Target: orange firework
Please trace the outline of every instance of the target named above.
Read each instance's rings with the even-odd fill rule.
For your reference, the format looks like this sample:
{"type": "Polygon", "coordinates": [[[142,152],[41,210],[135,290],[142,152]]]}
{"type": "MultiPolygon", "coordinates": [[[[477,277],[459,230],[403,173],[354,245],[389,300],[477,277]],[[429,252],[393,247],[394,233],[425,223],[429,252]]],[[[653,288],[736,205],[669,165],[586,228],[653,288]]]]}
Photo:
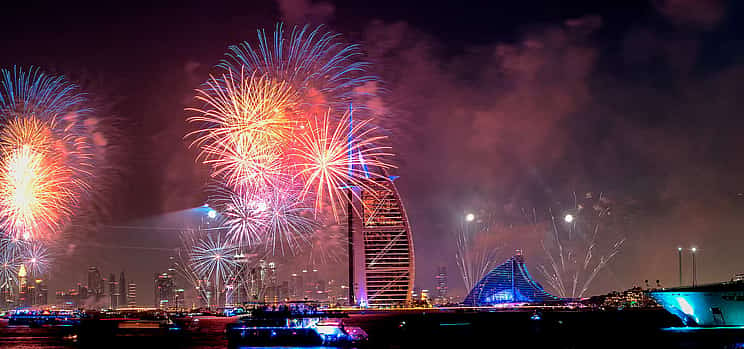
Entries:
{"type": "Polygon", "coordinates": [[[73,191],[73,171],[65,165],[64,159],[65,153],[60,141],[53,135],[51,125],[33,117],[22,119],[12,119],[0,133],[0,208],[0,215],[4,218],[0,226],[17,237],[26,239],[43,237],[57,230],[68,216],[77,201],[73,191]]]}
{"type": "Polygon", "coordinates": [[[189,110],[198,112],[200,115],[189,118],[189,122],[202,124],[203,128],[188,135],[197,137],[191,144],[201,147],[200,158],[213,169],[212,176],[225,178],[227,184],[234,187],[260,187],[268,185],[276,185],[277,180],[283,176],[282,155],[283,148],[291,138],[296,122],[293,118],[297,106],[296,97],[291,87],[283,82],[277,82],[265,76],[246,76],[241,72],[238,76],[230,72],[219,78],[211,77],[203,89],[197,90],[198,94],[196,99],[204,103],[204,107],[189,110]]]}
{"type": "Polygon", "coordinates": [[[296,177],[304,178],[304,185],[301,194],[303,198],[313,190],[316,212],[320,210],[327,199],[334,216],[338,221],[339,205],[348,201],[347,189],[351,187],[358,187],[369,191],[374,184],[373,179],[382,177],[385,169],[394,168],[384,160],[394,154],[389,152],[390,147],[377,145],[387,137],[375,135],[376,127],[369,125],[369,119],[352,124],[347,114],[335,123],[326,112],[325,117],[312,121],[308,131],[299,137],[294,166],[299,169],[296,177]]]}

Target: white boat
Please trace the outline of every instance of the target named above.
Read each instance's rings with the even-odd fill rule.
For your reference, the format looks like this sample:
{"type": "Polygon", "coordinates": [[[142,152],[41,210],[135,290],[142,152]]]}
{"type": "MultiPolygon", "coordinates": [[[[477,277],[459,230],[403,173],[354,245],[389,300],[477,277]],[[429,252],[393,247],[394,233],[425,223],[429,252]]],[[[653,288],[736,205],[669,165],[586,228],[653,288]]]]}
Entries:
{"type": "Polygon", "coordinates": [[[728,282],[696,286],[669,288],[653,290],[649,294],[669,312],[679,317],[686,326],[744,326],[744,280],[735,279],[728,282]]]}

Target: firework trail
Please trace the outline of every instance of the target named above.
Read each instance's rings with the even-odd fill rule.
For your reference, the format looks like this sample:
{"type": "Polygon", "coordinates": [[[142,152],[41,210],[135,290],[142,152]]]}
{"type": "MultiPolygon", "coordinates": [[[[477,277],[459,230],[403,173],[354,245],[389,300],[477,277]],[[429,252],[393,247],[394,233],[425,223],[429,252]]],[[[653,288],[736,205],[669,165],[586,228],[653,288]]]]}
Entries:
{"type": "Polygon", "coordinates": [[[47,238],[60,231],[78,205],[81,197],[88,192],[92,167],[90,139],[85,122],[89,110],[83,106],[87,99],[77,90],[77,86],[67,82],[64,78],[47,75],[36,69],[27,70],[1,70],[2,84],[0,92],[0,227],[9,234],[26,239],[38,239],[47,238]]]}
{"type": "Polygon", "coordinates": [[[457,246],[456,259],[462,278],[467,290],[471,290],[480,279],[493,268],[498,261],[498,255],[501,248],[500,244],[493,243],[489,224],[484,224],[480,222],[463,222],[461,227],[457,234],[457,246]]]}
{"type": "MultiPolygon", "coordinates": [[[[602,235],[602,230],[610,227],[611,203],[602,193],[595,197],[592,193],[586,193],[583,199],[578,199],[574,192],[574,204],[570,207],[555,211],[551,209],[549,213],[549,220],[547,224],[551,232],[550,245],[542,240],[542,246],[550,265],[540,265],[539,269],[555,292],[561,297],[580,298],[584,296],[597,276],[620,251],[625,240],[621,238],[613,240],[602,235]],[[560,214],[557,218],[555,213],[560,214]]],[[[533,222],[537,223],[537,216],[533,213],[533,222]]]]}

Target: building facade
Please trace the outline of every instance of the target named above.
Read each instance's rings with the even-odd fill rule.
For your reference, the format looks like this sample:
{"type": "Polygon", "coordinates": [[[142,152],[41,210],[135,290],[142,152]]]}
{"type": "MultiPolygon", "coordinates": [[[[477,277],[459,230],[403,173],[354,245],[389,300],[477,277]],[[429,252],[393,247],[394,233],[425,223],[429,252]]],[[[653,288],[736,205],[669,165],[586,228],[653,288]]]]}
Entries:
{"type": "Polygon", "coordinates": [[[562,299],[546,292],[540,284],[532,278],[527,269],[522,254],[518,254],[508,259],[503,263],[495,267],[478,282],[469,293],[462,303],[467,306],[491,306],[495,304],[510,303],[544,303],[560,301],[562,299]]]}
{"type": "Polygon", "coordinates": [[[349,262],[350,300],[352,304],[364,307],[384,307],[410,304],[414,277],[414,255],[411,231],[406,212],[392,178],[371,179],[365,188],[356,187],[349,189],[348,225],[349,229],[349,262]]]}
{"type": "Polygon", "coordinates": [[[137,305],[137,290],[136,283],[132,282],[131,281],[128,285],[127,298],[127,306],[130,307],[136,307],[137,305]]]}
{"type": "Polygon", "coordinates": [[[436,292],[435,295],[435,301],[440,304],[447,303],[448,297],[448,277],[447,270],[446,266],[439,266],[437,274],[435,277],[436,292]]]}
{"type": "Polygon", "coordinates": [[[174,280],[170,273],[165,272],[160,274],[156,274],[154,280],[154,305],[156,308],[163,309],[177,307],[176,303],[176,289],[174,280]]]}

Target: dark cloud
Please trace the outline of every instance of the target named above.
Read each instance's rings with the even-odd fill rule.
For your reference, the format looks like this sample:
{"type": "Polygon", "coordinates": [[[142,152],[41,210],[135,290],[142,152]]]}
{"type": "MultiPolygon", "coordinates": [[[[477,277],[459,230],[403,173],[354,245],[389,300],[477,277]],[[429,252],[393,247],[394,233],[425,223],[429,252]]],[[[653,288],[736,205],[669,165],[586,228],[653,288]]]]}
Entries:
{"type": "Polygon", "coordinates": [[[725,14],[725,2],[721,0],[656,0],[654,3],[656,9],[671,21],[677,24],[696,27],[703,29],[709,29],[713,27],[721,21],[725,14]]]}

